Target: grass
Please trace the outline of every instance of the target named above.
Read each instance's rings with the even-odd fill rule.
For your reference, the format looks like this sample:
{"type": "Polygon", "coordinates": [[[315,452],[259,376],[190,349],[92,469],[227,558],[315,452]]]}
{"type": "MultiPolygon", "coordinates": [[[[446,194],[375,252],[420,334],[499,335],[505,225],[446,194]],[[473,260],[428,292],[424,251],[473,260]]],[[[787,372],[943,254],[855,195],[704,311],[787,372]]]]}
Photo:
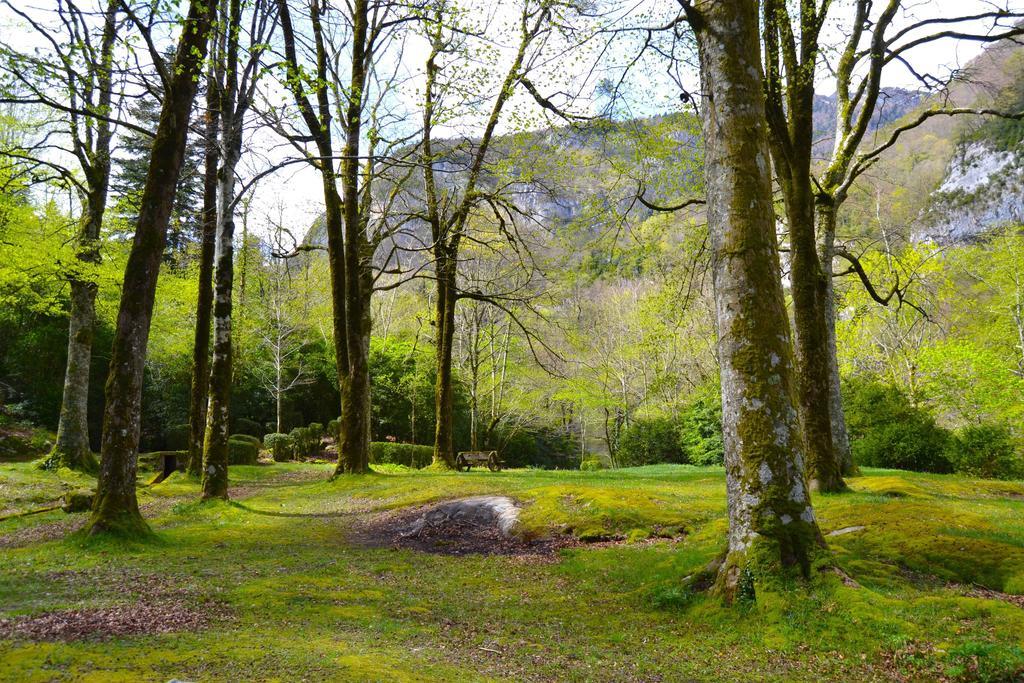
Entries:
{"type": "MultiPolygon", "coordinates": [[[[658,466],[606,472],[505,471],[452,474],[387,467],[373,475],[330,479],[331,465],[286,465],[231,468],[237,502],[198,505],[198,485],[180,475],[139,491],[156,539],[133,545],[84,543],[77,537],[35,540],[0,551],[0,618],[132,603],[169,591],[194,605],[215,604],[231,615],[198,632],[59,642],[0,641],[0,680],[354,680],[365,681],[480,680],[886,680],[1016,680],[1024,671],[1024,611],[1001,594],[1024,594],[1024,484],[875,470],[850,481],[853,493],[817,496],[815,503],[824,532],[864,526],[828,539],[839,563],[860,587],[829,580],[815,583],[813,591],[764,596],[751,608],[727,608],[708,598],[680,591],[680,578],[708,563],[721,549],[726,528],[723,473],[714,467],[658,466]],[[582,538],[622,540],[563,550],[549,561],[520,557],[452,557],[354,546],[345,539],[351,521],[378,511],[486,492],[509,494],[525,503],[521,532],[533,536],[565,532],[582,538]]],[[[69,474],[41,472],[21,463],[0,466],[0,508],[26,510],[60,494],[69,474]]],[[[68,515],[53,512],[0,522],[0,545],[8,538],[67,524],[68,515]]]]}

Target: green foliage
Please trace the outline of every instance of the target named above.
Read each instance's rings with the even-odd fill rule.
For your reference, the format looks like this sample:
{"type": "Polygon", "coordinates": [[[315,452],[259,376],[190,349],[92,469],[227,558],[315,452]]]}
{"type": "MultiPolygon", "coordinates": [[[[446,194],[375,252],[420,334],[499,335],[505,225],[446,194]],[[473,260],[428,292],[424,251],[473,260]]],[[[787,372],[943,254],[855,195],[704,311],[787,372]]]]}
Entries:
{"type": "Polygon", "coordinates": [[[289,433],[294,446],[294,456],[300,458],[312,458],[319,457],[320,436],[307,427],[296,427],[289,433]]]}
{"type": "Polygon", "coordinates": [[[312,422],[307,426],[311,433],[318,437],[322,436],[324,433],[324,425],[320,423],[316,422],[312,422]]]}
{"type": "Polygon", "coordinates": [[[242,417],[234,419],[234,431],[239,434],[248,435],[259,439],[263,436],[264,432],[263,428],[256,422],[252,420],[242,417]]]}
{"type": "Polygon", "coordinates": [[[685,462],[697,465],[722,465],[724,461],[724,447],[722,433],[722,413],[720,392],[716,386],[702,391],[695,400],[682,411],[679,421],[679,446],[685,462]]]}
{"type": "Polygon", "coordinates": [[[168,427],[164,430],[164,444],[166,449],[171,450],[188,450],[189,444],[190,428],[188,424],[176,424],[168,427]]]}
{"type": "Polygon", "coordinates": [[[545,469],[576,469],[580,462],[580,449],[578,440],[564,429],[533,425],[522,425],[512,430],[498,430],[497,438],[499,455],[506,467],[533,467],[545,469]]]}
{"type": "Polygon", "coordinates": [[[957,472],[980,478],[993,479],[1024,479],[1024,459],[1021,454],[1019,442],[1007,426],[996,424],[968,425],[958,431],[950,441],[948,452],[948,457],[957,472]]]}
{"type": "Polygon", "coordinates": [[[430,446],[392,442],[370,442],[370,462],[376,464],[386,464],[403,465],[415,469],[426,467],[432,462],[434,449],[430,446]]]}
{"type": "Polygon", "coordinates": [[[246,437],[239,435],[234,435],[228,438],[228,461],[229,465],[254,465],[257,463],[259,454],[259,445],[253,441],[251,437],[246,437]]]}
{"type": "Polygon", "coordinates": [[[946,454],[950,434],[937,425],[933,417],[924,410],[911,404],[908,397],[897,388],[869,379],[853,378],[846,382],[844,388],[844,403],[854,459],[860,465],[940,473],[953,471],[946,454]]]}
{"type": "Polygon", "coordinates": [[[327,422],[326,429],[326,434],[331,437],[335,439],[339,439],[340,429],[340,423],[339,419],[333,419],[327,422]]]}
{"type": "Polygon", "coordinates": [[[605,464],[600,457],[594,454],[589,453],[584,457],[583,457],[580,463],[580,471],[596,471],[606,469],[605,464]]]}
{"type": "Polygon", "coordinates": [[[293,459],[295,454],[295,445],[294,441],[290,435],[279,433],[269,433],[264,438],[264,445],[271,453],[275,462],[282,462],[293,459]]]}
{"type": "Polygon", "coordinates": [[[621,466],[634,466],[667,463],[685,463],[684,455],[680,447],[680,439],[676,423],[665,417],[635,419],[621,434],[616,453],[616,459],[621,466]]]}

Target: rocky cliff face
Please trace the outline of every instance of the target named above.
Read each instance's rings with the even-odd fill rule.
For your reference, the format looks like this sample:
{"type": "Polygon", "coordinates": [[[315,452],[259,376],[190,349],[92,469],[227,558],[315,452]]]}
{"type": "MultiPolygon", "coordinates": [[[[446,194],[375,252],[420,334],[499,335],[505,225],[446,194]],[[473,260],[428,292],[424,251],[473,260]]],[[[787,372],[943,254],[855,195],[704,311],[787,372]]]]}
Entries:
{"type": "Polygon", "coordinates": [[[972,142],[962,145],[950,163],[944,181],[932,195],[920,222],[919,236],[942,243],[972,241],[989,230],[1009,224],[1024,224],[1024,149],[999,149],[989,140],[972,142]]]}

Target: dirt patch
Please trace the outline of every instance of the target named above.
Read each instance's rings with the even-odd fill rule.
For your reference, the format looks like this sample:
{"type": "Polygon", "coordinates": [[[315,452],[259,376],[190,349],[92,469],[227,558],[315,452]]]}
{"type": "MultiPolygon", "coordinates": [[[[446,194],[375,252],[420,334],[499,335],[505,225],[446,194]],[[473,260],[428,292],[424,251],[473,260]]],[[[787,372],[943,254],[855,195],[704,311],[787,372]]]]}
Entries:
{"type": "Polygon", "coordinates": [[[197,630],[206,626],[211,622],[226,617],[226,609],[218,605],[207,605],[201,609],[176,601],[163,600],[158,602],[141,602],[104,608],[63,610],[28,616],[0,620],[0,639],[24,639],[38,641],[102,640],[114,637],[157,634],[197,630]]]}
{"type": "Polygon", "coordinates": [[[526,539],[515,533],[515,526],[520,507],[510,498],[499,496],[484,496],[388,512],[377,515],[358,525],[353,532],[352,540],[369,547],[387,547],[409,549],[430,553],[452,555],[476,554],[513,556],[518,555],[551,555],[559,548],[577,544],[572,538],[552,539],[526,539]]]}

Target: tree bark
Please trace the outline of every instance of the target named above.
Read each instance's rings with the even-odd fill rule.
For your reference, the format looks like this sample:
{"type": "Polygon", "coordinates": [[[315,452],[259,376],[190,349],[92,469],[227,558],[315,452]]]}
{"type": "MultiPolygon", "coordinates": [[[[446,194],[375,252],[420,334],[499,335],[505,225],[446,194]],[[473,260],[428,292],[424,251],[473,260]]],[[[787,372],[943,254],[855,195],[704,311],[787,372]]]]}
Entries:
{"type": "Polygon", "coordinates": [[[197,477],[201,475],[206,422],[209,379],[209,359],[212,309],[213,305],[213,279],[216,237],[218,221],[217,208],[217,170],[220,158],[219,147],[219,124],[220,104],[216,93],[217,88],[212,68],[207,81],[207,109],[205,113],[205,158],[203,207],[202,211],[203,227],[198,286],[190,395],[188,473],[197,477]]]}
{"type": "Polygon", "coordinates": [[[239,46],[238,27],[241,21],[241,0],[231,0],[225,4],[223,13],[227,47],[224,57],[223,82],[218,84],[222,126],[222,159],[218,174],[217,200],[218,214],[215,249],[213,358],[210,369],[209,397],[203,455],[202,499],[228,498],[228,440],[230,432],[230,403],[233,368],[232,316],[234,268],[235,188],[236,168],[241,155],[244,117],[247,106],[246,94],[239,92],[238,72],[239,46]]]}
{"type": "MultiPolygon", "coordinates": [[[[70,279],[71,299],[67,359],[58,430],[55,445],[41,465],[46,469],[57,469],[61,467],[93,472],[100,466],[90,448],[88,421],[88,402],[91,356],[95,324],[95,302],[98,288],[88,274],[75,273],[70,279]]],[[[100,261],[99,242],[108,195],[111,161],[110,149],[113,132],[110,121],[95,120],[95,135],[85,134],[75,144],[85,177],[84,211],[78,236],[76,258],[87,271],[100,261]]],[[[112,102],[112,59],[117,30],[118,0],[109,0],[106,7],[100,51],[100,63],[92,65],[87,77],[89,91],[94,85],[98,95],[98,107],[104,115],[112,102]]],[[[72,132],[80,127],[74,124],[72,132]]]]}
{"type": "Polygon", "coordinates": [[[213,4],[205,0],[192,0],[179,43],[153,144],[147,177],[141,198],[133,243],[126,266],[108,379],[106,385],[100,470],[92,516],[87,528],[89,533],[117,532],[129,534],[148,531],[148,527],[139,512],[135,488],[140,424],[143,373],[158,275],[178,181],[183,161],[189,118],[207,48],[213,4]]]}
{"type": "Polygon", "coordinates": [[[834,277],[833,263],[837,216],[837,208],[835,203],[819,195],[815,204],[816,220],[819,237],[819,251],[822,273],[825,280],[825,328],[827,344],[828,379],[828,398],[833,448],[842,476],[855,476],[859,474],[859,469],[853,461],[851,447],[842,402],[840,377],[837,350],[836,327],[836,302],[833,277],[834,277]]]}
{"type": "Polygon", "coordinates": [[[729,529],[727,551],[717,571],[715,589],[727,602],[755,598],[757,591],[794,576],[807,577],[824,544],[809,498],[804,471],[803,446],[792,386],[793,363],[776,241],[768,147],[765,127],[758,3],[752,0],[723,3],[716,0],[700,0],[686,10],[698,39],[704,100],[703,121],[708,218],[713,254],[713,277],[719,338],[729,529]]]}
{"type": "Polygon", "coordinates": [[[437,281],[436,321],[437,327],[436,359],[437,363],[437,373],[435,391],[436,420],[435,425],[435,445],[433,464],[439,467],[454,468],[455,462],[453,431],[454,418],[452,368],[455,311],[457,303],[456,280],[457,256],[445,248],[443,244],[439,244],[435,250],[435,258],[437,281]]]}

